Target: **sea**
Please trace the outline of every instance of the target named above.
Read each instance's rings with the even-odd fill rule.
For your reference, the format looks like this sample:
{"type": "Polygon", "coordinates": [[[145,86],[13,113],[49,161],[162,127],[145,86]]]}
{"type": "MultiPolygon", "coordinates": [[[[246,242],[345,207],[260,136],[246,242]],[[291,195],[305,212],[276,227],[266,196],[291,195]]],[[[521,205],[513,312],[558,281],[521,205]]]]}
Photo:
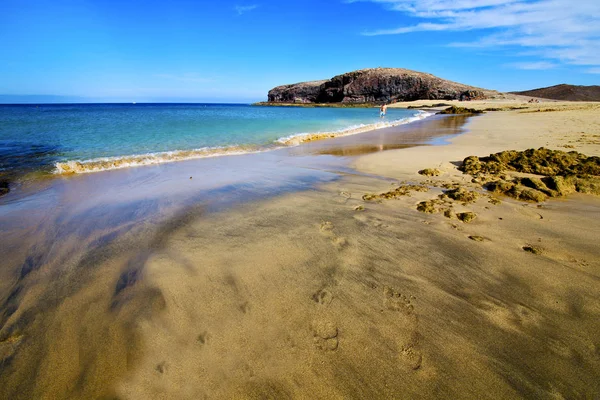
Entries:
{"type": "Polygon", "coordinates": [[[261,152],[297,145],[315,138],[336,137],[404,124],[427,117],[429,113],[415,110],[389,109],[385,118],[381,119],[377,108],[333,108],[269,107],[240,104],[29,104],[25,105],[0,105],[0,180],[15,181],[41,176],[88,173],[172,162],[189,159],[261,152]]]}

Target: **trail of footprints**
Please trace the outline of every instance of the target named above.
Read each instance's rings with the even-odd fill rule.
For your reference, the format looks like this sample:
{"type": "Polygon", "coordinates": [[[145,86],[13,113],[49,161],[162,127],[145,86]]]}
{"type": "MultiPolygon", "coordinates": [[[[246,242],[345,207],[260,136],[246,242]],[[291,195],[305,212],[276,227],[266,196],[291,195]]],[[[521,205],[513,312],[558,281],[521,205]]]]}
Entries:
{"type": "MultiPolygon", "coordinates": [[[[338,349],[339,340],[338,335],[338,328],[330,319],[324,318],[316,318],[312,322],[310,327],[313,335],[313,340],[316,348],[325,351],[334,351],[338,349]]],[[[312,300],[316,302],[321,307],[326,307],[330,305],[333,300],[333,296],[332,292],[325,288],[323,288],[312,295],[312,300]]],[[[324,311],[324,309],[320,309],[320,311],[324,311]]]]}
{"type": "MultiPolygon", "coordinates": [[[[409,338],[397,344],[398,354],[400,362],[409,369],[416,370],[421,368],[423,357],[419,348],[418,319],[412,303],[414,296],[407,296],[398,292],[392,288],[385,286],[383,292],[383,302],[384,308],[390,311],[402,313],[404,317],[407,317],[411,324],[409,338]]],[[[323,351],[334,351],[338,350],[340,340],[338,327],[328,318],[323,317],[313,320],[310,327],[313,336],[313,340],[316,348],[323,351]]],[[[335,247],[341,249],[347,245],[346,239],[335,234],[334,229],[334,225],[329,221],[323,221],[320,226],[320,232],[331,240],[335,247]]],[[[334,297],[332,292],[325,287],[313,294],[312,299],[321,307],[323,312],[330,305],[334,297]]]]}
{"type": "MultiPolygon", "coordinates": [[[[398,292],[391,288],[386,286],[383,291],[383,304],[385,309],[395,312],[399,312],[409,319],[411,325],[408,339],[397,343],[397,350],[400,363],[408,369],[413,370],[417,370],[421,368],[423,359],[421,351],[419,349],[418,336],[418,319],[411,301],[414,297],[405,295],[398,292]]],[[[317,349],[326,352],[332,352],[338,350],[340,340],[338,327],[331,319],[325,318],[315,318],[310,325],[314,344],[317,349]]],[[[334,295],[327,289],[321,289],[312,295],[312,300],[316,302],[321,307],[326,307],[332,302],[334,295]]]]}

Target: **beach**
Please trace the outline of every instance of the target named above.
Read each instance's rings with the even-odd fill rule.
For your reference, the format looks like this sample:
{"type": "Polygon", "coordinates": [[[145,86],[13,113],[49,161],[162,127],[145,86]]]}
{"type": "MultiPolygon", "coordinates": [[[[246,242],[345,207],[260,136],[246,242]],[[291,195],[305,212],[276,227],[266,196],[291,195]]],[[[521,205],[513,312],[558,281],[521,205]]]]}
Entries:
{"type": "MultiPolygon", "coordinates": [[[[506,109],[473,116],[436,116],[408,124],[263,153],[186,161],[52,179],[25,201],[2,204],[4,266],[0,271],[0,398],[120,398],[124,399],[211,398],[480,398],[598,398],[600,389],[600,196],[575,192],[536,203],[487,192],[473,177],[458,170],[465,157],[542,147],[600,157],[600,106],[596,103],[528,103],[517,97],[509,101],[451,102],[465,107],[506,109]],[[458,187],[477,193],[475,201],[439,200],[452,212],[420,212],[416,207],[458,187]],[[418,173],[425,168],[438,169],[436,177],[418,173]],[[471,212],[477,216],[468,223],[457,215],[471,212]]],[[[408,105],[419,107],[436,104],[416,101],[408,105]]]]}

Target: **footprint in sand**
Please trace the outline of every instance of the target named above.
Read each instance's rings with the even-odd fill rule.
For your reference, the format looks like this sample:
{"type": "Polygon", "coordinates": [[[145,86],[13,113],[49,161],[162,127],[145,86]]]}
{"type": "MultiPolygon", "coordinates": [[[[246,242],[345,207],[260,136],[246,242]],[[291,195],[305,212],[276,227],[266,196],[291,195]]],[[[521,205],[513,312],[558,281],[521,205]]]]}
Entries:
{"type": "Polygon", "coordinates": [[[335,198],[335,201],[341,204],[343,204],[347,203],[348,200],[352,198],[352,196],[350,192],[346,191],[340,191],[338,195],[339,196],[335,198]]]}
{"type": "Polygon", "coordinates": [[[471,235],[467,237],[474,241],[481,242],[490,241],[490,239],[486,237],[477,235],[471,235]]]}
{"type": "Polygon", "coordinates": [[[409,367],[414,370],[418,370],[422,364],[422,354],[410,344],[401,347],[400,352],[400,356],[409,367]]]}
{"type": "Polygon", "coordinates": [[[321,233],[325,234],[326,235],[333,235],[333,225],[332,223],[328,221],[325,221],[321,223],[320,228],[321,233]]]}
{"type": "Polygon", "coordinates": [[[397,292],[391,288],[386,286],[384,289],[384,306],[391,310],[404,312],[406,315],[410,315],[414,312],[414,307],[411,303],[411,299],[415,298],[412,296],[408,296],[401,294],[397,292]]]}
{"type": "Polygon", "coordinates": [[[325,289],[322,289],[312,295],[312,299],[317,303],[321,305],[327,306],[331,303],[333,299],[333,295],[329,290],[325,289]]]}
{"type": "Polygon", "coordinates": [[[408,341],[399,345],[398,348],[399,359],[404,366],[413,370],[418,370],[422,365],[422,356],[421,352],[418,348],[418,335],[417,331],[418,325],[418,320],[414,310],[414,305],[411,303],[415,296],[408,296],[400,293],[391,288],[386,286],[383,292],[383,302],[386,309],[394,311],[400,312],[406,316],[410,317],[410,320],[413,325],[412,332],[408,341]]]}
{"type": "Polygon", "coordinates": [[[163,374],[167,371],[167,368],[166,361],[164,361],[156,365],[155,369],[158,373],[163,374]]]}
{"type": "MultiPolygon", "coordinates": [[[[372,216],[364,215],[360,215],[356,214],[358,215],[354,215],[354,218],[362,223],[373,226],[373,227],[378,228],[389,228],[389,225],[385,224],[384,221],[378,218],[372,216]]],[[[364,210],[364,208],[360,210],[360,211],[364,210]]]]}
{"type": "Polygon", "coordinates": [[[314,343],[317,349],[325,351],[337,351],[339,343],[338,336],[338,328],[333,322],[325,320],[314,320],[311,325],[311,329],[313,333],[313,337],[314,343]]]}
{"type": "Polygon", "coordinates": [[[535,211],[530,209],[529,205],[525,205],[523,206],[515,209],[522,215],[535,219],[543,220],[544,218],[541,214],[535,211]]]}
{"type": "Polygon", "coordinates": [[[202,345],[206,344],[210,338],[210,336],[207,331],[205,331],[203,332],[197,336],[197,342],[202,345]]]}
{"type": "Polygon", "coordinates": [[[333,231],[334,227],[332,223],[328,221],[323,221],[320,226],[320,231],[324,236],[328,237],[336,248],[340,250],[347,246],[348,242],[344,237],[337,236],[333,231]]]}

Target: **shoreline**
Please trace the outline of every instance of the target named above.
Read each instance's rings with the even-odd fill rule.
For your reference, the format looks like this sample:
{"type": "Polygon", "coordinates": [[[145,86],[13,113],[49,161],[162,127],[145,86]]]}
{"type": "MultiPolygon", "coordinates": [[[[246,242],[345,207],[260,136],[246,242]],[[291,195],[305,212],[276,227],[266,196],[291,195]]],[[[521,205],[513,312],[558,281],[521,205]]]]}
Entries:
{"type": "MultiPolygon", "coordinates": [[[[598,356],[600,254],[596,242],[600,229],[600,198],[578,194],[536,205],[505,198],[493,205],[485,195],[474,203],[453,205],[456,212],[475,211],[478,218],[469,223],[415,210],[418,203],[443,193],[442,183],[470,185],[472,177],[457,170],[455,165],[470,155],[484,156],[500,150],[569,146],[588,155],[600,155],[598,105],[593,109],[535,113],[495,112],[469,119],[466,134],[442,135],[449,145],[378,151],[398,144],[382,131],[295,146],[296,155],[261,154],[231,170],[241,176],[230,182],[219,182],[223,160],[196,160],[142,169],[90,174],[65,181],[75,191],[53,193],[31,205],[40,214],[55,195],[75,201],[55,216],[44,215],[47,232],[15,219],[15,242],[1,272],[0,381],[3,395],[11,398],[112,396],[130,399],[155,397],[270,398],[318,397],[438,398],[441,392],[448,397],[505,398],[562,396],[595,398],[600,392],[600,360],[598,356]],[[242,200],[215,214],[201,196],[211,186],[187,179],[199,165],[211,166],[206,175],[215,175],[212,197],[216,203],[242,200]],[[404,183],[423,183],[429,190],[379,202],[363,201],[364,194],[385,192],[404,183]],[[275,182],[271,197],[263,187],[279,176],[282,184],[303,181],[302,189],[281,190],[275,182]],[[128,219],[162,212],[167,219],[132,227],[128,219]],[[255,170],[272,173],[262,179],[240,174],[256,162],[255,170]],[[427,178],[417,171],[424,168],[439,168],[441,175],[427,178]],[[166,173],[178,178],[163,186],[152,185],[166,173]],[[174,215],[167,212],[176,203],[190,205],[174,215]],[[305,174],[286,176],[285,166],[305,174]],[[538,255],[524,250],[525,246],[543,249],[538,255]],[[110,188],[102,197],[92,188],[110,188]],[[362,156],[336,158],[332,153],[362,156]],[[37,380],[31,380],[27,371],[35,370],[37,380]],[[356,146],[375,147],[357,153],[356,146]],[[102,202],[123,204],[110,209],[102,202]],[[85,205],[76,203],[85,192],[85,205]]],[[[411,127],[415,141],[436,133],[462,131],[461,117],[442,117],[422,120],[411,127]]]]}
{"type": "Polygon", "coordinates": [[[53,173],[59,175],[100,172],[118,169],[160,164],[204,158],[253,154],[297,146],[305,143],[354,135],[411,123],[433,115],[424,111],[412,116],[396,120],[358,126],[353,126],[336,131],[311,133],[300,133],[280,138],[271,144],[262,146],[246,145],[219,147],[210,147],[188,150],[177,150],[136,155],[130,155],[99,158],[81,161],[77,160],[57,162],[53,173]]]}
{"type": "MultiPolygon", "coordinates": [[[[191,149],[148,152],[142,152],[138,154],[130,154],[85,158],[73,156],[66,160],[62,160],[57,156],[50,154],[58,151],[58,146],[47,145],[45,149],[36,145],[34,150],[28,148],[21,151],[26,152],[32,152],[28,156],[33,159],[29,164],[25,161],[26,156],[18,152],[22,149],[14,149],[17,153],[13,156],[9,152],[3,155],[7,160],[8,169],[3,172],[3,181],[15,181],[21,176],[33,177],[44,174],[61,175],[96,172],[149,165],[165,164],[170,162],[231,155],[249,154],[275,150],[314,141],[356,134],[412,122],[428,115],[425,111],[404,112],[407,116],[396,115],[389,117],[397,119],[380,120],[379,118],[371,118],[374,122],[353,124],[348,120],[343,128],[331,130],[320,130],[314,133],[307,133],[296,129],[294,135],[280,136],[271,142],[200,147],[191,149]]],[[[252,142],[251,136],[247,141],[252,142]]]]}

